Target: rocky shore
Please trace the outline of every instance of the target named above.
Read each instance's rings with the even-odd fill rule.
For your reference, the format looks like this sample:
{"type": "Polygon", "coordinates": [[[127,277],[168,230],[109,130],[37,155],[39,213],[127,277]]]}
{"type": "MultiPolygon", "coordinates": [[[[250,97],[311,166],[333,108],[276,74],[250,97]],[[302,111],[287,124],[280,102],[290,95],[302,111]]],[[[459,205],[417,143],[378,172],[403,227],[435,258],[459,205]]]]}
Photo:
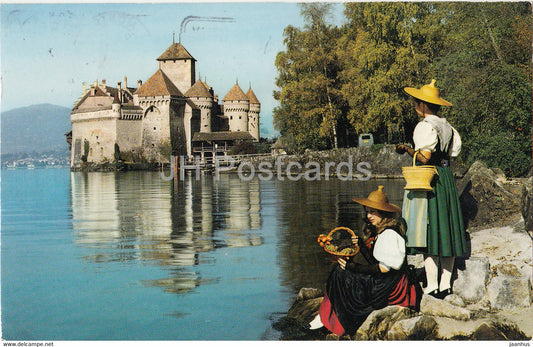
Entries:
{"type": "MultiPolygon", "coordinates": [[[[316,316],[323,296],[322,290],[302,287],[288,312],[273,325],[280,332],[282,340],[514,340],[529,340],[533,337],[532,276],[533,270],[532,259],[533,177],[521,179],[507,179],[501,171],[488,168],[481,162],[476,162],[467,171],[457,167],[458,178],[457,183],[470,241],[470,254],[456,260],[453,281],[453,293],[442,300],[424,295],[420,304],[420,310],[416,311],[398,306],[391,306],[373,312],[353,336],[336,336],[325,329],[309,330],[304,327],[316,316]]],[[[421,255],[407,257],[409,263],[422,271],[423,260],[421,255]]]]}
{"type": "MultiPolygon", "coordinates": [[[[533,335],[533,315],[531,282],[533,269],[531,264],[532,240],[524,228],[524,219],[515,213],[513,222],[506,226],[479,230],[471,234],[471,255],[464,259],[458,259],[455,271],[453,287],[454,293],[441,300],[424,295],[421,302],[419,312],[398,306],[391,306],[373,312],[353,336],[336,336],[325,329],[309,330],[304,327],[316,316],[323,296],[321,289],[302,288],[286,315],[274,324],[274,328],[280,331],[282,340],[530,340],[533,335]]],[[[421,256],[409,256],[408,262],[419,269],[423,268],[421,256]]]]}

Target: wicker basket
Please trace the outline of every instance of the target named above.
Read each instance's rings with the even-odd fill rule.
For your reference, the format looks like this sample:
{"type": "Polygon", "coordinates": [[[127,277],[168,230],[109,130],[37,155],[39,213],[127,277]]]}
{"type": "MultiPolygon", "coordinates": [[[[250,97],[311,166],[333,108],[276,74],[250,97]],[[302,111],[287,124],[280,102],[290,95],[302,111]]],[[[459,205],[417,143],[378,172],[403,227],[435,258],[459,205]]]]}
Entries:
{"type": "Polygon", "coordinates": [[[403,176],[407,183],[404,188],[405,190],[422,191],[433,191],[433,188],[431,186],[431,182],[433,178],[437,171],[435,166],[425,165],[419,166],[415,166],[417,154],[420,151],[416,151],[413,157],[413,166],[406,167],[402,167],[402,172],[403,176]]]}
{"type": "MultiPolygon", "coordinates": [[[[344,230],[348,232],[352,236],[355,236],[355,233],[351,229],[344,227],[337,227],[332,230],[326,235],[323,234],[319,235],[318,240],[319,245],[324,248],[325,251],[333,255],[338,256],[344,256],[348,257],[356,255],[359,251],[359,246],[351,244],[350,247],[345,248],[341,251],[337,251],[337,247],[334,243],[336,241],[333,234],[339,231],[344,230]]],[[[351,242],[351,236],[350,240],[351,242]]]]}

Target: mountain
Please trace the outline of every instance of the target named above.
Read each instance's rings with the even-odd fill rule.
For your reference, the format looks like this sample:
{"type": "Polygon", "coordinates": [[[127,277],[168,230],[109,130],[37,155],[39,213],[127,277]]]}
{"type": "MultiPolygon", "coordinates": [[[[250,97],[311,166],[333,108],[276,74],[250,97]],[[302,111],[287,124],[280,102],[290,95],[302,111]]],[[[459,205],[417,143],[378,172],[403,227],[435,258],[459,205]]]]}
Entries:
{"type": "Polygon", "coordinates": [[[1,154],[11,154],[25,152],[37,152],[37,153],[49,151],[68,151],[68,145],[65,138],[65,133],[71,130],[70,115],[71,109],[66,107],[49,104],[40,104],[15,109],[1,113],[1,154]]]}

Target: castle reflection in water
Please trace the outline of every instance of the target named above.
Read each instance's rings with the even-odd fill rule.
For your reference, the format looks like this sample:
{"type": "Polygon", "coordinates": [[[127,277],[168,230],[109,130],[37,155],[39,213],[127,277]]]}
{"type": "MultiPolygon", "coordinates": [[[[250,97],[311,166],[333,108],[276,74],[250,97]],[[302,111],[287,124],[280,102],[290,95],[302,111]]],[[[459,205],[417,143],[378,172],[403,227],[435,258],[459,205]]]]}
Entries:
{"type": "MultiPolygon", "coordinates": [[[[403,194],[403,182],[390,180],[348,181],[299,181],[279,180],[261,181],[257,178],[247,181],[234,174],[221,175],[219,180],[210,175],[204,175],[197,181],[194,176],[187,176],[182,180],[169,181],[162,179],[159,172],[125,172],[119,173],[71,173],[71,188],[74,242],[81,246],[83,257],[88,263],[99,264],[118,262],[135,262],[152,264],[165,271],[165,278],[143,280],[144,285],[160,287],[170,293],[185,293],[201,285],[220,281],[221,272],[214,274],[203,266],[227,261],[216,250],[226,247],[256,247],[252,253],[243,248],[230,266],[240,266],[238,258],[249,261],[257,254],[267,258],[268,268],[255,268],[266,278],[271,278],[295,294],[303,287],[323,288],[332,261],[316,242],[317,236],[337,226],[345,226],[354,229],[362,227],[363,208],[351,200],[356,196],[365,196],[380,184],[385,184],[392,203],[401,205],[403,194]]],[[[258,275],[251,273],[250,279],[258,275]]]]}
{"type": "Polygon", "coordinates": [[[181,293],[186,292],[204,283],[216,281],[216,278],[202,278],[192,267],[198,264],[200,254],[222,247],[236,247],[257,246],[263,243],[262,237],[256,232],[262,225],[261,209],[260,180],[243,181],[236,175],[221,175],[219,181],[208,175],[197,181],[192,175],[182,180],[170,181],[162,180],[159,172],[90,173],[72,172],[71,177],[71,196],[74,242],[86,249],[83,256],[86,261],[93,263],[124,262],[149,262],[170,269],[171,277],[144,282],[145,284],[160,286],[167,292],[181,293]]]}

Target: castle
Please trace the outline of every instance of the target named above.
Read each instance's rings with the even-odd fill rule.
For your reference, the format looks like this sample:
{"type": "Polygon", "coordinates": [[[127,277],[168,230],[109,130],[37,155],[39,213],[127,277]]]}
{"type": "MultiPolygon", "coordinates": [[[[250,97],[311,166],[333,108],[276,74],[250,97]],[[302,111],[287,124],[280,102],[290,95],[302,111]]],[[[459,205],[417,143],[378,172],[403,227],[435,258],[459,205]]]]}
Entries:
{"type": "Polygon", "coordinates": [[[200,158],[203,162],[217,155],[226,154],[237,144],[243,141],[259,141],[260,136],[259,123],[260,103],[251,88],[245,94],[237,82],[220,103],[212,88],[200,79],[196,80],[195,60],[181,43],[173,43],[158,59],[158,69],[144,84],[139,79],[136,88],[129,87],[125,76],[123,83],[118,82],[116,88],[108,86],[105,80],[95,82],[87,89],[85,85],[82,95],[75,103],[71,113],[72,130],[66,136],[71,148],[71,169],[79,168],[85,163],[100,164],[118,161],[134,163],[169,163],[171,156],[186,156],[190,158],[200,158]]]}

